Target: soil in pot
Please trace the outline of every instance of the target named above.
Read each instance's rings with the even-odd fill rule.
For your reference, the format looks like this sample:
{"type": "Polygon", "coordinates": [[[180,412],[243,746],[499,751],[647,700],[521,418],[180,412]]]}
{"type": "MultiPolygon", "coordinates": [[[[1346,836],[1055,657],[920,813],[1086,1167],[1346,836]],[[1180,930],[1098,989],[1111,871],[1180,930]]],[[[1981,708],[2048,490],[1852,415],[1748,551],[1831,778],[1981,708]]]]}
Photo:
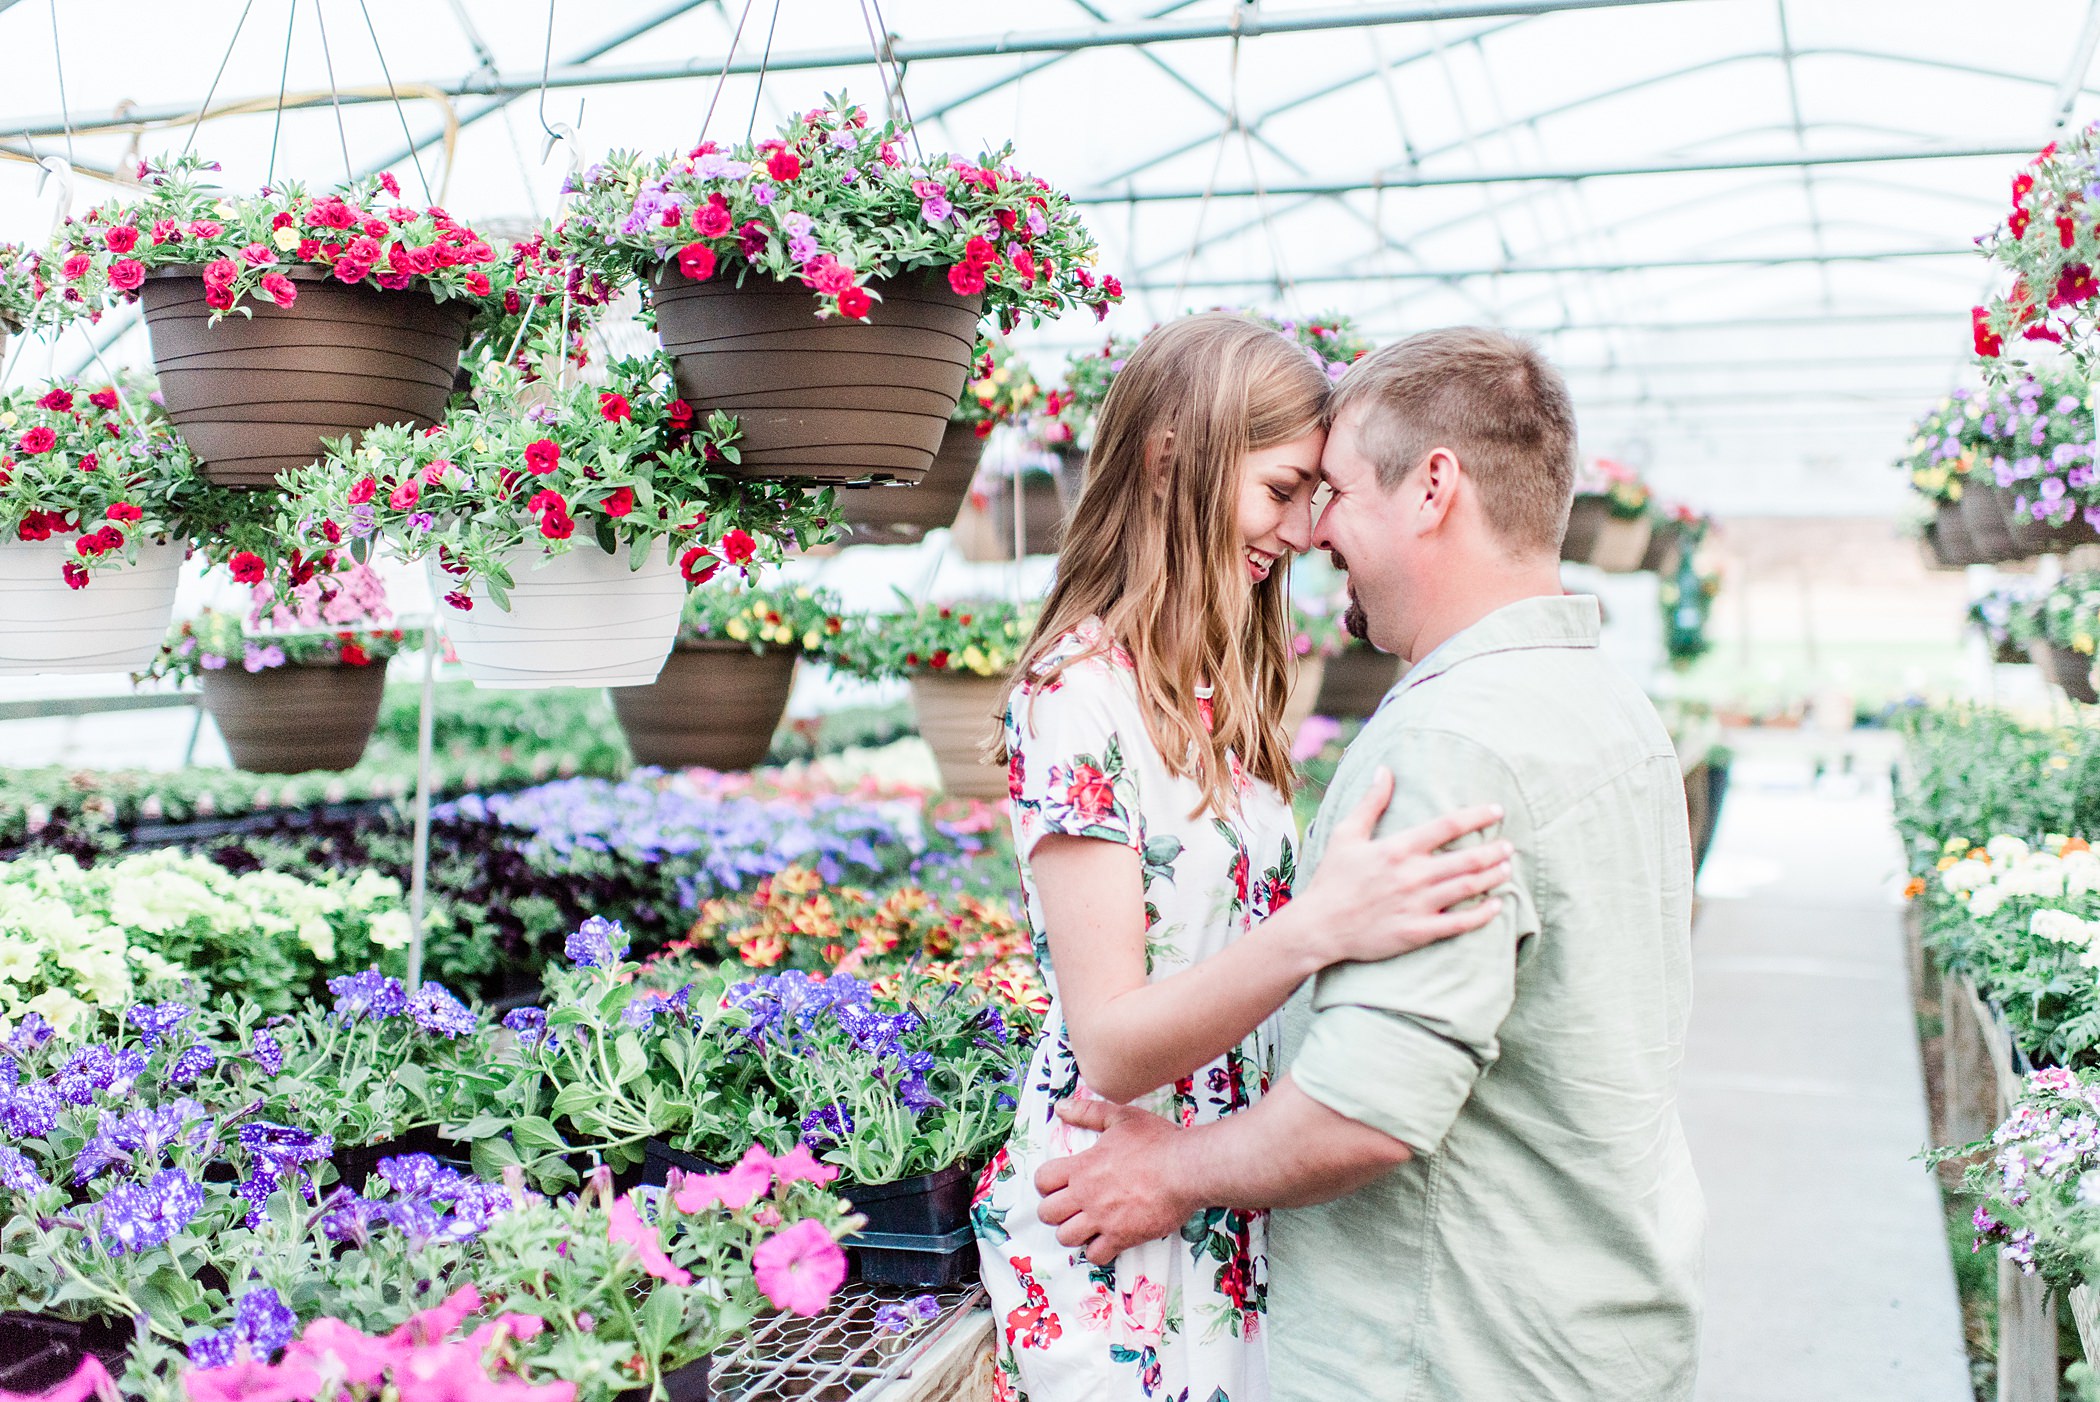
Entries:
{"type": "Polygon", "coordinates": [[[33,542],[0,541],[0,674],[139,672],[153,661],[170,625],[185,544],[141,544],[137,563],[97,573],[83,589],[73,590],[60,573],[65,562],[76,558],[73,535],[33,542]]]}
{"type": "Polygon", "coordinates": [[[914,485],[884,484],[838,488],[839,519],[847,529],[848,544],[906,544],[919,542],[928,531],[951,526],[962,506],[983,455],[986,441],[967,425],[952,423],[946,428],[929,472],[914,485]]]}
{"type": "Polygon", "coordinates": [[[1352,646],[1327,659],[1318,695],[1313,708],[1314,713],[1340,720],[1367,718],[1374,713],[1388,691],[1399,679],[1402,669],[1400,659],[1366,646],[1352,646]]]}
{"type": "MultiPolygon", "coordinates": [[[[702,1358],[664,1374],[660,1380],[667,1402],[708,1402],[713,1396],[710,1358],[702,1358]]],[[[616,1394],[616,1402],[647,1402],[652,1394],[649,1388],[639,1387],[616,1394]]]]}
{"type": "Polygon", "coordinates": [[[960,296],[948,288],[944,269],[924,270],[868,285],[879,296],[865,322],[835,316],[820,321],[813,292],[798,282],[779,283],[754,273],[695,282],[667,263],[656,276],[652,296],[661,343],[674,358],[679,392],[703,413],[719,408],[739,417],[741,475],[832,482],[920,479],[927,473],[966,384],[983,307],[982,295],[960,296]]]}
{"type": "Polygon", "coordinates": [[[351,769],[362,757],[377,720],[385,686],[386,666],[377,663],[365,666],[283,666],[250,673],[236,666],[202,673],[202,702],[215,721],[237,768],[263,774],[351,769]]]}
{"type": "MultiPolygon", "coordinates": [[[[479,688],[512,689],[548,686],[634,686],[656,681],[670,653],[688,588],[665,550],[653,550],[639,571],[629,569],[626,551],[610,556],[594,544],[580,544],[563,555],[544,557],[533,547],[513,552],[507,563],[513,579],[507,611],[497,606],[478,581],[471,589],[472,609],[440,608],[441,623],[463,667],[479,688]]],[[[431,563],[433,596],[441,596],[449,586],[431,563]]]]}
{"type": "Polygon", "coordinates": [[[1609,517],[1609,500],[1601,495],[1584,494],[1573,497],[1568,525],[1561,545],[1560,558],[1566,562],[1589,563],[1596,548],[1600,532],[1609,517]]]}
{"type": "Polygon", "coordinates": [[[962,675],[924,674],[912,678],[912,690],[919,732],[934,751],[947,795],[995,801],[1008,796],[1008,776],[1005,767],[984,761],[980,756],[999,731],[999,705],[1005,689],[1004,679],[962,675]]]}
{"type": "Polygon", "coordinates": [[[268,487],[278,474],[320,458],[323,439],[359,434],[376,424],[411,422],[423,427],[443,417],[472,315],[466,301],[438,302],[424,292],[380,290],[336,282],[319,269],[290,270],[300,289],[294,305],[285,309],[262,297],[243,303],[252,315],[229,314],[213,326],[201,275],[169,268],[150,273],[140,292],[160,388],[169,417],[212,481],[231,487],[268,487]]]}
{"type": "Polygon", "coordinates": [[[25,1312],[0,1312],[0,1389],[13,1394],[40,1394],[70,1379],[84,1356],[92,1354],[114,1373],[121,1374],[123,1361],[135,1333],[127,1320],[105,1317],[76,1321],[25,1312]]]}
{"type": "Polygon", "coordinates": [[[722,640],[681,645],[672,652],[655,682],[610,690],[614,710],[638,764],[674,769],[696,766],[728,771],[751,769],[764,761],[788,703],[798,651],[777,646],[756,654],[744,643],[722,640]]]}

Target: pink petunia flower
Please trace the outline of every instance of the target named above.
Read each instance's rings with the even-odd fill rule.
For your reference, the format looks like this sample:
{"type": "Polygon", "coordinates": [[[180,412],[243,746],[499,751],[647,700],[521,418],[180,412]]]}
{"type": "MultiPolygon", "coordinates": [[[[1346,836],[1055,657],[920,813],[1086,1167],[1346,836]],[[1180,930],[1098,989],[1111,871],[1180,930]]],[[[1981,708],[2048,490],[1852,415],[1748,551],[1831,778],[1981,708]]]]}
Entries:
{"type": "Polygon", "coordinates": [[[710,1175],[687,1174],[672,1197],[680,1212],[696,1213],[718,1204],[732,1210],[743,1209],[770,1190],[776,1165],[761,1145],[753,1144],[736,1166],[723,1173],[710,1175]]]}
{"type": "Polygon", "coordinates": [[[307,1402],[321,1392],[321,1375],[303,1361],[290,1358],[274,1366],[244,1357],[225,1367],[193,1370],[184,1375],[183,1382],[190,1402],[307,1402]]]}
{"type": "Polygon", "coordinates": [[[827,1185],[837,1178],[840,1171],[837,1167],[816,1161],[806,1145],[798,1142],[786,1155],[775,1157],[772,1161],[772,1169],[784,1184],[805,1181],[821,1186],[827,1185]]]}
{"type": "Polygon", "coordinates": [[[106,1402],[118,1402],[119,1391],[107,1369],[93,1353],[85,1353],[70,1378],[42,1394],[22,1394],[0,1390],[0,1397],[11,1400],[35,1398],[39,1402],[83,1402],[91,1396],[106,1402]]]}
{"type": "Polygon", "coordinates": [[[609,1228],[608,1234],[611,1241],[628,1245],[634,1249],[644,1270],[651,1275],[681,1287],[691,1284],[691,1273],[673,1263],[663,1250],[657,1229],[642,1220],[634,1205],[631,1194],[622,1194],[608,1209],[609,1228]]]}
{"type": "Polygon", "coordinates": [[[847,1268],[846,1255],[823,1225],[813,1220],[802,1220],[759,1245],[753,1255],[754,1278],[760,1289],[775,1306],[805,1317],[821,1313],[844,1280],[847,1268]]]}

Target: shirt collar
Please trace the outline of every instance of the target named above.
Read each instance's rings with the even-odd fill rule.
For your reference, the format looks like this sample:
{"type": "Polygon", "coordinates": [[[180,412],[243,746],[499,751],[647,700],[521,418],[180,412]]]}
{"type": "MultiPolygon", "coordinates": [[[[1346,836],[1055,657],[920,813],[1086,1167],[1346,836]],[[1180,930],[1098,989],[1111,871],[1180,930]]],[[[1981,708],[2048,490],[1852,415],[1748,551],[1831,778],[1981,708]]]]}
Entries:
{"type": "Polygon", "coordinates": [[[1396,689],[1396,694],[1441,674],[1466,661],[1491,653],[1546,648],[1597,648],[1601,626],[1600,604],[1592,595],[1529,598],[1501,607],[1445,641],[1407,672],[1396,689]]]}

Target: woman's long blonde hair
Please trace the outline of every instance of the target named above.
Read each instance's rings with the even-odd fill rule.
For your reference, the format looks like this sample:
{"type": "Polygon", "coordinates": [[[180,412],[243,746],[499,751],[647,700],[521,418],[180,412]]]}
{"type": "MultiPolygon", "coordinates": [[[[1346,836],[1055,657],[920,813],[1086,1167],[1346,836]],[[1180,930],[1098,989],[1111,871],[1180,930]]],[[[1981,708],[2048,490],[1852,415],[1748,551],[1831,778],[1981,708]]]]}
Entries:
{"type": "Polygon", "coordinates": [[[1223,815],[1233,806],[1228,750],[1250,774],[1289,794],[1295,777],[1282,720],[1293,666],[1287,568],[1282,563],[1250,591],[1237,519],[1242,461],[1248,454],[1304,437],[1320,428],[1330,381],[1308,352],[1284,335],[1237,314],[1205,313],[1174,321],[1150,333],[1118,372],[1097,418],[1081,494],[1064,536],[1053,587],[1008,687],[1009,697],[1062,636],[1093,615],[1134,660],[1140,703],[1151,740],[1171,772],[1195,779],[1205,794],[1199,811],[1223,815]],[[1211,689],[1212,726],[1203,727],[1195,688],[1206,681],[1211,689]]]}

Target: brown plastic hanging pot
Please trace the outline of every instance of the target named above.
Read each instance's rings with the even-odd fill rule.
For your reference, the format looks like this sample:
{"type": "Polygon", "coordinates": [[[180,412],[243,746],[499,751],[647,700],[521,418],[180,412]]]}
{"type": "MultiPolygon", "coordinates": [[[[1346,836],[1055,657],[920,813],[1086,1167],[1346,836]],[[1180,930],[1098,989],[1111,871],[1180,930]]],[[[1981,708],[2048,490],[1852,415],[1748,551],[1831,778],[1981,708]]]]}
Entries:
{"type": "Polygon", "coordinates": [[[384,692],[387,668],[382,662],[361,666],[334,664],[281,666],[250,673],[235,665],[202,674],[202,703],[215,721],[236,767],[250,772],[281,773],[350,769],[360,761],[374,729],[384,692]]]}
{"type": "Polygon", "coordinates": [[[1661,520],[1654,524],[1640,567],[1641,571],[1661,574],[1673,570],[1679,545],[1685,528],[1675,520],[1661,520]]]}
{"type": "Polygon", "coordinates": [[[2067,519],[2059,525],[2035,519],[2030,510],[2021,507],[2016,503],[2027,494],[2026,489],[2014,490],[2000,488],[2005,509],[2004,520],[2009,534],[2023,558],[2066,552],[2078,546],[2093,543],[2100,538],[2075,505],[2067,519]]]}
{"type": "Polygon", "coordinates": [[[919,733],[935,753],[945,792],[951,796],[993,801],[1008,797],[1008,774],[1006,769],[981,757],[1000,725],[999,708],[1005,685],[1004,678],[945,672],[918,674],[910,680],[919,733]]]}
{"type": "Polygon", "coordinates": [[[1375,712],[1387,693],[1400,678],[1402,667],[1398,657],[1378,651],[1366,644],[1345,646],[1341,652],[1328,658],[1313,713],[1339,720],[1367,718],[1375,712]]]}
{"type": "Polygon", "coordinates": [[[1609,518],[1609,501],[1604,495],[1582,494],[1573,498],[1569,519],[1560,550],[1560,558],[1566,562],[1589,563],[1598,545],[1599,539],[1609,518]]]}
{"type": "Polygon", "coordinates": [[[944,270],[926,270],[868,284],[879,297],[865,322],[834,316],[819,320],[815,293],[799,282],[779,282],[747,269],[741,285],[731,276],[694,281],[667,262],[653,278],[652,297],[661,344],[674,357],[678,391],[702,413],[719,409],[737,416],[741,430],[739,471],[743,476],[821,482],[916,481],[927,474],[967,382],[983,307],[983,295],[959,296],[948,287],[944,270]]]}
{"type": "Polygon", "coordinates": [[[2094,658],[2070,648],[2046,642],[2036,642],[2029,646],[2030,655],[2046,676],[2053,680],[2072,700],[2085,704],[2100,704],[2100,692],[2096,692],[2092,682],[2094,658]]]}
{"type": "Polygon", "coordinates": [[[1959,504],[1962,520],[1980,563],[1995,563],[2017,558],[2020,552],[2005,524],[2005,513],[1995,484],[1984,484],[1973,480],[1966,484],[1959,504]]]}
{"type": "Polygon", "coordinates": [[[970,426],[952,422],[944,433],[930,469],[915,485],[882,484],[838,489],[839,520],[848,528],[847,544],[906,544],[919,542],[929,530],[950,527],[961,507],[984,454],[986,441],[970,426]]]}
{"type": "Polygon", "coordinates": [[[150,271],[140,293],[166,412],[212,482],[231,487],[270,487],[279,473],[303,467],[322,456],[322,442],[393,422],[428,426],[444,416],[472,313],[465,301],[439,302],[420,290],[386,291],[335,281],[319,268],[287,269],[300,291],[291,308],[253,297],[243,304],[251,314],[230,313],[213,326],[200,271],[173,267],[150,271]]]}
{"type": "Polygon", "coordinates": [[[654,683],[610,689],[614,710],[637,763],[672,770],[696,766],[722,771],[748,770],[764,762],[789,700],[798,650],[776,646],[756,654],[745,644],[727,639],[679,644],[654,683]]]}

